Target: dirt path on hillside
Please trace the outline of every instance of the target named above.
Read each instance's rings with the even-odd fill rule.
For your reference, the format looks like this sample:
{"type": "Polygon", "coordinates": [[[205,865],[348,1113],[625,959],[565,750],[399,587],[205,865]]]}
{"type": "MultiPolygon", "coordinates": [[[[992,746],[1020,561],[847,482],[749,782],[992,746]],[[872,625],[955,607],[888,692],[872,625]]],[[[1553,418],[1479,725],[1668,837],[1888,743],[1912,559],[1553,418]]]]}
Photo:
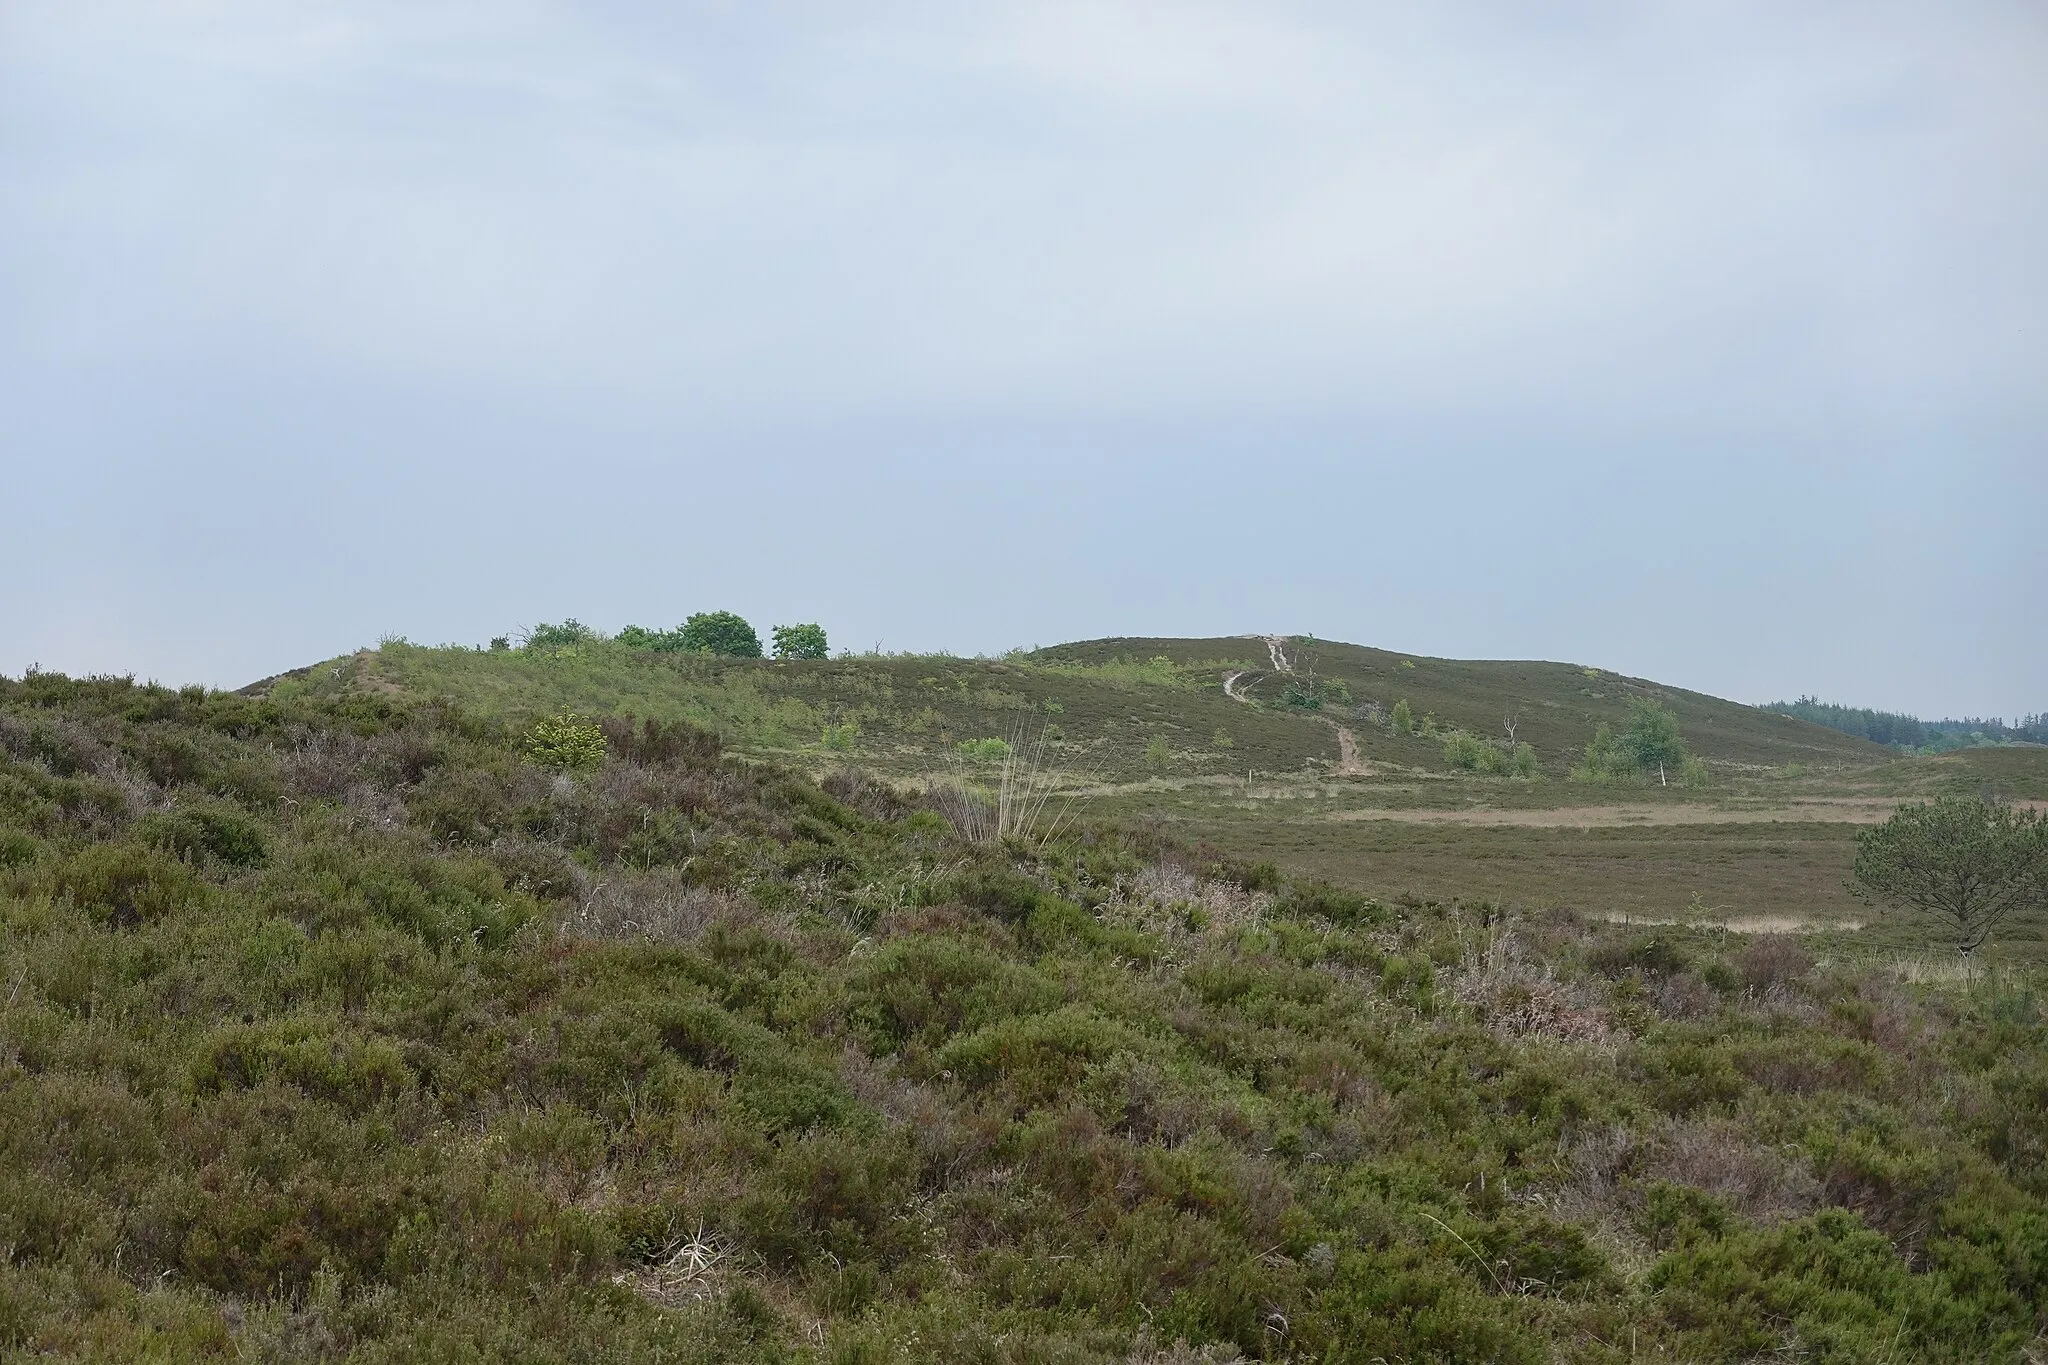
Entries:
{"type": "Polygon", "coordinates": [[[1891,799],[1857,798],[1820,798],[1774,806],[1728,809],[1704,805],[1607,805],[1528,810],[1474,809],[1356,809],[1330,812],[1320,818],[1333,822],[1390,821],[1407,823],[1588,829],[1592,828],[1777,823],[1834,823],[1864,825],[1881,823],[1896,811],[1899,803],[1891,799]]]}
{"type": "MultiPolygon", "coordinates": [[[[1333,775],[1343,777],[1360,777],[1373,775],[1374,769],[1360,758],[1356,737],[1351,730],[1328,717],[1317,717],[1335,729],[1340,755],[1333,775]]],[[[1267,645],[1271,662],[1278,673],[1291,674],[1293,669],[1282,648],[1284,636],[1258,637],[1267,645]]],[[[1223,690],[1226,697],[1246,705],[1255,704],[1237,688],[1240,681],[1254,674],[1244,670],[1232,670],[1223,675],[1223,690]]]]}

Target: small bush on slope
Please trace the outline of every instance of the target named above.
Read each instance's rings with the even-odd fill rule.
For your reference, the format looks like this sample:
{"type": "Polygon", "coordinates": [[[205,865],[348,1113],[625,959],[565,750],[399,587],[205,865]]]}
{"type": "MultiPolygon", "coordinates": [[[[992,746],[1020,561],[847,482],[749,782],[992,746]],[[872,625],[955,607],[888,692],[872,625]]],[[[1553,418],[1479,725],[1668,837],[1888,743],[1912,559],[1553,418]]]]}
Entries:
{"type": "Polygon", "coordinates": [[[1152,837],[1091,830],[1034,852],[968,845],[933,812],[849,774],[824,787],[722,756],[712,735],[606,718],[602,763],[580,774],[535,768],[518,729],[377,697],[281,702],[38,675],[0,689],[0,1351],[78,1358],[713,1360],[1586,1359],[2020,1360],[2048,1280],[2047,1029],[2030,995],[1928,991],[1671,929],[1649,938],[1480,907],[1382,903],[1256,869],[1208,868],[1152,837]]]}

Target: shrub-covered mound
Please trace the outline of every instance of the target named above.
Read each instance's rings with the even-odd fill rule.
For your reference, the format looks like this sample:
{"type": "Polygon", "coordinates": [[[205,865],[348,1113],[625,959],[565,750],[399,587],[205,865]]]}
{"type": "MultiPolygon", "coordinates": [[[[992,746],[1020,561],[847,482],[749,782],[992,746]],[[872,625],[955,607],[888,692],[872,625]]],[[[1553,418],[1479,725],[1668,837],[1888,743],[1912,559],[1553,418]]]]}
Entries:
{"type": "Polygon", "coordinates": [[[1646,936],[1472,905],[1385,904],[1211,862],[1147,836],[1086,830],[1045,845],[968,843],[937,811],[854,776],[811,781],[721,755],[715,736],[689,728],[557,716],[544,734],[385,698],[273,701],[35,674],[0,686],[0,1349],[25,1357],[311,1361],[1291,1361],[2016,1360],[2039,1346],[2048,1291],[2048,1031],[2031,995],[1922,987],[1815,964],[1788,940],[1646,936]],[[579,761],[552,761],[573,730],[579,761]]]}

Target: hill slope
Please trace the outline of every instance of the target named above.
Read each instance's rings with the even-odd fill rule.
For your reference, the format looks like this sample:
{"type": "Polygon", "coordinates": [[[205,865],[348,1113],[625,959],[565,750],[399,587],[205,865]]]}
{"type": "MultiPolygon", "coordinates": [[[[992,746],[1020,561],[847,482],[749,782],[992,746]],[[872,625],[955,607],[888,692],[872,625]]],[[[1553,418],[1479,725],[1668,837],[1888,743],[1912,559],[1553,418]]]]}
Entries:
{"type": "MultiPolygon", "coordinates": [[[[1518,740],[1534,744],[1550,768],[1561,770],[1583,749],[1598,724],[1623,725],[1630,697],[1646,697],[1671,708],[1693,750],[1710,760],[1729,764],[1780,765],[1790,762],[1872,763],[1887,756],[1880,746],[1822,727],[1710,696],[1592,668],[1550,662],[1454,660],[1402,655],[1358,645],[1293,638],[1229,641],[1137,638],[1081,642],[1039,651],[1030,658],[1047,664],[1096,665],[1118,657],[1164,658],[1193,673],[1233,642],[1252,671],[1235,689],[1256,700],[1283,704],[1288,681],[1308,676],[1343,684],[1343,703],[1324,703],[1335,719],[1364,720],[1361,710],[1391,711],[1398,701],[1408,700],[1418,720],[1433,714],[1442,724],[1489,737],[1501,737],[1505,719],[1516,719],[1518,740]]],[[[1379,726],[1360,724],[1356,731],[1363,752],[1425,767],[1441,757],[1439,744],[1393,736],[1379,726]]]]}

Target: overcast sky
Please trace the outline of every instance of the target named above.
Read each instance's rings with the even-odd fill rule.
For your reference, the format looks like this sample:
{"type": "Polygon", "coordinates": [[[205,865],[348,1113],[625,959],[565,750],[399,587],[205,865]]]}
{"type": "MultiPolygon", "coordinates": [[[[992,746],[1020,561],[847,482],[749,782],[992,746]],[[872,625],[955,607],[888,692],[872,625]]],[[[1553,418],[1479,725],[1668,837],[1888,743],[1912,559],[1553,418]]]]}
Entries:
{"type": "Polygon", "coordinates": [[[569,614],[610,629],[728,607],[768,624],[819,619],[838,645],[977,651],[1113,634],[1304,632],[1432,655],[1569,659],[1756,702],[1802,693],[1935,715],[2048,709],[2048,10],[2037,4],[1023,4],[525,3],[5,0],[0,35],[0,673],[41,666],[233,685],[392,635],[468,643],[569,614]]]}

